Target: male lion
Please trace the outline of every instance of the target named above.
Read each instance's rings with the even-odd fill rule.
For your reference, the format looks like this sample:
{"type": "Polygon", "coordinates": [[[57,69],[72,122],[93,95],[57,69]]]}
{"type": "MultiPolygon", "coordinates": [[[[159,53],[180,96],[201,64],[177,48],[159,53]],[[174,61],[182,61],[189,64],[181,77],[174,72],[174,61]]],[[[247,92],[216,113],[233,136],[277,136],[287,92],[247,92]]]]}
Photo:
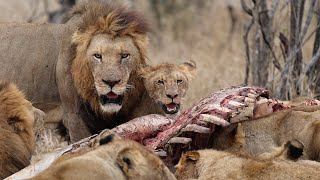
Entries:
{"type": "MultiPolygon", "coordinates": [[[[157,103],[159,113],[164,114],[171,117],[175,117],[179,115],[181,105],[181,101],[185,96],[189,86],[189,81],[194,77],[196,68],[196,63],[193,61],[187,61],[180,65],[165,63],[155,66],[149,66],[143,67],[139,70],[139,74],[143,79],[145,87],[149,96],[157,103]]],[[[143,112],[143,109],[139,109],[137,110],[143,112]]],[[[150,108],[150,104],[145,104],[150,108]]],[[[140,107],[145,109],[147,107],[140,107]]]]}
{"type": "Polygon", "coordinates": [[[34,150],[35,142],[33,127],[34,123],[34,117],[32,104],[26,100],[24,94],[20,91],[19,91],[15,85],[7,82],[0,82],[0,149],[0,179],[6,178],[8,176],[20,170],[30,164],[29,161],[34,150]]]}
{"type": "Polygon", "coordinates": [[[148,179],[161,180],[159,179],[168,180],[175,179],[175,177],[158,157],[138,143],[134,141],[122,138],[116,135],[109,130],[105,130],[96,138],[98,146],[91,150],[87,149],[76,153],[63,155],[58,159],[47,169],[32,179],[42,180],[43,179],[116,179],[143,179],[150,180],[148,179]]]}
{"type": "Polygon", "coordinates": [[[140,98],[145,90],[142,80],[137,77],[137,70],[140,66],[145,65],[146,52],[148,41],[147,35],[148,25],[141,15],[123,5],[116,5],[100,1],[85,1],[81,11],[72,22],[72,25],[67,25],[0,24],[0,38],[1,42],[0,51],[1,66],[0,71],[1,77],[17,83],[26,94],[28,99],[32,99],[36,107],[42,110],[50,104],[54,109],[62,105],[63,113],[63,121],[67,129],[72,142],[76,141],[107,128],[112,128],[135,117],[134,109],[143,103],[140,98]]]}

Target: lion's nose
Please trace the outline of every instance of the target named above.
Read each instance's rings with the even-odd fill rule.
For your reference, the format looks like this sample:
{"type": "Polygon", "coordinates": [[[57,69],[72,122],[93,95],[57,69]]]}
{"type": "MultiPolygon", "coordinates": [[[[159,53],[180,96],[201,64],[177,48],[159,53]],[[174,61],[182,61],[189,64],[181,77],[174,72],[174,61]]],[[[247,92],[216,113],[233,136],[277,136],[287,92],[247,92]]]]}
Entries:
{"type": "Polygon", "coordinates": [[[167,97],[173,99],[177,97],[178,95],[179,94],[169,95],[171,94],[166,94],[167,97]]]}
{"type": "Polygon", "coordinates": [[[121,81],[119,80],[114,81],[106,80],[102,80],[103,82],[111,88],[112,88],[121,81]]]}

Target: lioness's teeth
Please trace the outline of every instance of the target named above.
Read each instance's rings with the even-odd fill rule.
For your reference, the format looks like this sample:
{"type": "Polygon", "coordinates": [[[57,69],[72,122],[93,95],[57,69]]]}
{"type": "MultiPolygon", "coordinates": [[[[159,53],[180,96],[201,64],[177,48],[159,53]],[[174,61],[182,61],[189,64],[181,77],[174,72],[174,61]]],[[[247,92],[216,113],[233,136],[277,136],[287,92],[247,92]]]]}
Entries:
{"type": "Polygon", "coordinates": [[[167,107],[168,111],[172,111],[176,110],[176,106],[175,108],[168,108],[167,107]]]}

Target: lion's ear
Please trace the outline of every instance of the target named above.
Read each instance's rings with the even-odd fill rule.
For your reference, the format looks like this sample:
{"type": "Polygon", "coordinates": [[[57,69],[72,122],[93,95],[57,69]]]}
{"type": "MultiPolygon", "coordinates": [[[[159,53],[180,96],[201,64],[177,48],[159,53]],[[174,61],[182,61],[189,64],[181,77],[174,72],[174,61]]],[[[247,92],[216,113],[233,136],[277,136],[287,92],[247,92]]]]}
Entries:
{"type": "Polygon", "coordinates": [[[293,139],[293,140],[287,142],[286,144],[287,152],[287,156],[289,159],[296,160],[303,155],[304,145],[302,142],[297,139],[293,139]]]}
{"type": "Polygon", "coordinates": [[[126,148],[124,149],[118,153],[117,159],[117,163],[127,177],[129,177],[134,174],[135,174],[136,171],[139,171],[139,165],[145,157],[136,149],[132,148],[126,148]]]}
{"type": "Polygon", "coordinates": [[[199,152],[195,151],[190,151],[185,154],[185,155],[188,161],[189,160],[195,161],[199,160],[200,156],[199,152]]]}
{"type": "Polygon", "coordinates": [[[138,73],[139,76],[145,79],[149,77],[153,71],[153,67],[151,66],[147,66],[149,65],[142,67],[139,68],[138,73]]]}
{"type": "Polygon", "coordinates": [[[85,31],[83,27],[78,26],[76,31],[81,32],[79,33],[84,33],[84,31],[85,31]]]}
{"type": "Polygon", "coordinates": [[[184,69],[185,70],[192,71],[196,70],[196,65],[195,61],[191,60],[189,61],[187,61],[180,65],[180,67],[184,69]]]}
{"type": "Polygon", "coordinates": [[[90,38],[90,36],[88,37],[87,35],[89,35],[85,33],[84,34],[85,30],[84,28],[79,26],[72,35],[72,43],[76,43],[77,44],[81,42],[81,43],[85,42],[88,38],[90,38]]]}
{"type": "Polygon", "coordinates": [[[195,76],[196,72],[196,65],[195,61],[189,60],[191,61],[187,61],[182,64],[178,67],[182,68],[180,69],[185,72],[187,76],[188,77],[192,79],[195,76]]]}
{"type": "Polygon", "coordinates": [[[79,43],[80,39],[81,36],[79,35],[81,34],[80,27],[78,27],[74,33],[73,32],[71,42],[76,44],[79,43]]]}
{"type": "Polygon", "coordinates": [[[198,160],[200,157],[200,156],[199,152],[195,151],[190,151],[182,153],[179,163],[176,166],[175,164],[175,168],[180,169],[178,168],[185,167],[188,162],[193,161],[193,162],[198,160]]]}
{"type": "Polygon", "coordinates": [[[112,131],[108,129],[106,129],[102,131],[98,136],[93,139],[92,144],[93,147],[97,147],[97,146],[109,144],[111,142],[113,142],[122,138],[116,134],[112,131]]]}

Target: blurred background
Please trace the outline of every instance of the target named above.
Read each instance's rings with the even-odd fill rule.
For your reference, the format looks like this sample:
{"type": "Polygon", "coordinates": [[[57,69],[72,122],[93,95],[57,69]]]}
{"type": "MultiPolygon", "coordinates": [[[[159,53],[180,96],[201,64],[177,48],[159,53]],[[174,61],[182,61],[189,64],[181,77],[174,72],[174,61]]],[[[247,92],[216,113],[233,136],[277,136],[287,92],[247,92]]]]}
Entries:
{"type": "MultiPolygon", "coordinates": [[[[163,62],[178,63],[189,60],[194,60],[197,64],[197,76],[191,83],[189,92],[185,100],[184,110],[212,92],[227,87],[243,84],[263,86],[271,90],[274,97],[285,100],[300,96],[319,97],[319,64],[320,50],[318,50],[320,40],[319,19],[319,4],[317,0],[198,0],[126,0],[128,4],[145,14],[150,21],[152,26],[150,37],[151,45],[149,51],[149,58],[151,65],[163,62]]],[[[61,23],[64,15],[78,0],[0,0],[0,22],[61,23]]]]}

